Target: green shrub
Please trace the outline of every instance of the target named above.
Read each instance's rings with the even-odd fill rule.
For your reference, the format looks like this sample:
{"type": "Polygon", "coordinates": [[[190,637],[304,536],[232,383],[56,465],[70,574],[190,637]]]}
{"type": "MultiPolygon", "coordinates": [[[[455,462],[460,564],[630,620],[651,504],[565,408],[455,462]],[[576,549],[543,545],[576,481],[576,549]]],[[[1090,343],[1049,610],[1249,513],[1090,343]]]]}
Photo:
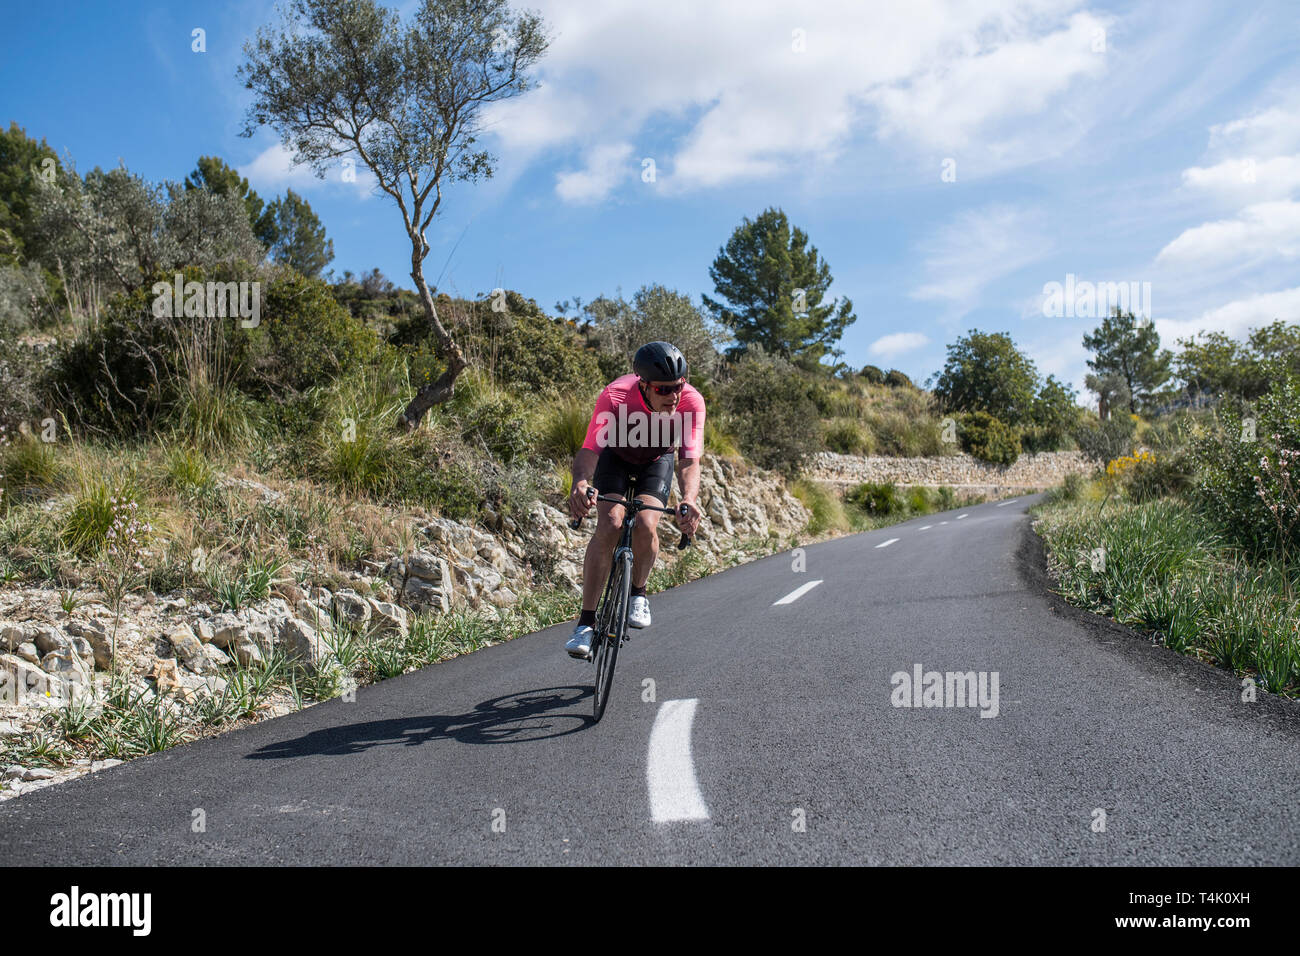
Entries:
{"type": "Polygon", "coordinates": [[[911,388],[915,387],[909,377],[897,369],[892,369],[884,376],[884,384],[892,388],[898,388],[902,387],[911,388]]]}
{"type": "Polygon", "coordinates": [[[956,508],[956,496],[954,490],[948,486],[940,486],[935,493],[935,509],[938,511],[947,511],[956,508]]]}
{"type": "Polygon", "coordinates": [[[208,453],[228,448],[238,450],[245,448],[256,440],[258,432],[258,407],[233,384],[220,385],[199,381],[183,384],[175,403],[166,415],[166,422],[174,440],[208,453]]]}
{"type": "Polygon", "coordinates": [[[914,486],[907,491],[906,498],[906,506],[908,511],[915,514],[925,514],[935,510],[931,496],[926,488],[919,486],[914,486]]]}
{"type": "Polygon", "coordinates": [[[539,439],[532,418],[526,411],[525,403],[507,391],[491,386],[480,373],[468,371],[459,378],[451,400],[435,409],[435,415],[451,417],[464,440],[476,444],[480,443],[493,455],[508,464],[535,454],[539,439]]]}
{"type": "Polygon", "coordinates": [[[342,371],[355,369],[378,356],[379,340],[334,300],[326,284],[285,269],[261,270],[241,265],[204,271],[194,267],[183,270],[183,281],[260,281],[259,324],[246,328],[238,317],[154,316],[154,283],[173,284],[174,276],[157,272],[131,293],[114,297],[97,324],[59,351],[41,386],[77,425],[100,433],[128,435],[150,430],[162,412],[173,409],[173,421],[181,431],[207,446],[249,434],[248,407],[235,390],[257,397],[294,393],[335,379],[342,371]]]}
{"type": "Polygon", "coordinates": [[[894,483],[879,483],[867,482],[858,485],[847,492],[844,498],[847,502],[874,516],[888,516],[904,513],[907,509],[907,505],[894,483]]]}
{"type": "Polygon", "coordinates": [[[874,451],[875,436],[852,419],[838,418],[824,425],[823,434],[823,443],[828,450],[847,455],[869,455],[874,451]]]}
{"type": "Polygon", "coordinates": [[[715,413],[706,414],[705,424],[704,441],[705,450],[710,454],[725,457],[736,457],[740,455],[735,436],[725,422],[725,413],[715,413]]]}
{"type": "Polygon", "coordinates": [[[0,446],[0,487],[6,488],[9,494],[24,488],[51,488],[55,486],[60,474],[60,467],[53,443],[47,443],[33,436],[19,436],[7,446],[0,446]]]}
{"type": "Polygon", "coordinates": [[[461,449],[442,455],[415,456],[395,470],[395,483],[390,495],[402,503],[432,508],[452,520],[473,521],[484,516],[487,508],[504,517],[525,513],[539,497],[543,477],[537,469],[525,463],[506,465],[492,458],[475,456],[472,451],[461,449]]]}
{"type": "Polygon", "coordinates": [[[1047,503],[1068,502],[1074,502],[1079,500],[1083,492],[1087,479],[1083,474],[1075,472],[1067,474],[1060,485],[1048,491],[1047,503]]]}
{"type": "Polygon", "coordinates": [[[868,383],[880,385],[885,383],[885,374],[883,370],[873,365],[865,365],[859,373],[868,383]]]}
{"type": "Polygon", "coordinates": [[[1078,427],[1073,434],[1080,451],[1091,461],[1100,466],[1131,453],[1134,449],[1136,421],[1127,414],[1117,413],[1104,421],[1099,421],[1094,418],[1078,427]]]}
{"type": "Polygon", "coordinates": [[[83,483],[70,510],[64,519],[61,534],[62,540],[70,549],[84,555],[92,554],[99,551],[105,543],[107,534],[113,524],[115,513],[113,502],[114,497],[122,504],[139,503],[139,495],[134,483],[128,480],[114,484],[101,477],[94,477],[83,483]]]}
{"type": "MultiPolygon", "coordinates": [[[[548,454],[564,462],[571,460],[583,446],[589,421],[591,409],[582,399],[571,396],[550,405],[544,410],[544,417],[541,429],[543,447],[548,454]]],[[[706,417],[706,430],[710,422],[706,417]]]]}
{"type": "Polygon", "coordinates": [[[905,409],[892,408],[869,411],[866,416],[866,424],[874,436],[874,443],[877,454],[901,457],[937,456],[943,454],[944,450],[938,422],[928,415],[917,415],[905,409]]]}
{"type": "Polygon", "coordinates": [[[241,366],[240,386],[254,396],[300,391],[329,382],[380,358],[380,343],[376,335],[337,303],[328,284],[319,279],[308,278],[290,269],[275,269],[269,282],[263,283],[260,323],[253,329],[243,329],[237,321],[229,325],[239,333],[235,355],[241,366]]]}
{"type": "Polygon", "coordinates": [[[1197,467],[1195,495],[1215,524],[1238,545],[1260,553],[1281,547],[1294,552],[1300,545],[1300,501],[1297,497],[1300,473],[1300,381],[1295,378],[1277,381],[1259,400],[1253,417],[1229,406],[1221,409],[1219,427],[1212,429],[1193,443],[1191,455],[1197,467]]]}
{"type": "Polygon", "coordinates": [[[850,522],[840,499],[823,484],[806,479],[799,479],[791,484],[791,493],[807,507],[811,513],[806,532],[812,535],[820,535],[829,530],[849,530],[850,522]]]}
{"type": "Polygon", "coordinates": [[[191,447],[171,447],[166,454],[166,471],[169,482],[178,490],[185,491],[195,490],[200,491],[210,489],[215,484],[215,474],[207,459],[201,453],[191,447]]]}
{"type": "MultiPolygon", "coordinates": [[[[492,312],[491,302],[474,302],[439,295],[437,305],[442,322],[453,327],[461,347],[476,367],[483,369],[494,383],[532,397],[574,396],[589,397],[593,405],[596,392],[610,379],[631,371],[626,360],[618,358],[618,372],[605,378],[597,354],[584,346],[580,335],[566,323],[557,324],[541,312],[536,303],[508,290],[504,299],[506,312],[492,312]]],[[[436,357],[436,345],[422,311],[399,324],[390,342],[401,345],[412,360],[412,379],[418,383],[435,380],[444,367],[436,357]]]]}
{"type": "Polygon", "coordinates": [[[817,417],[817,409],[807,396],[805,387],[791,366],[779,359],[749,359],[739,363],[720,391],[720,402],[735,426],[736,435],[747,458],[761,467],[780,470],[790,479],[802,472],[805,461],[817,450],[817,434],[812,425],[817,417]]]}
{"type": "Polygon", "coordinates": [[[1021,451],[1018,430],[1001,422],[985,411],[963,413],[958,419],[958,435],[963,449],[977,459],[996,464],[1009,465],[1016,461],[1021,451]]]}

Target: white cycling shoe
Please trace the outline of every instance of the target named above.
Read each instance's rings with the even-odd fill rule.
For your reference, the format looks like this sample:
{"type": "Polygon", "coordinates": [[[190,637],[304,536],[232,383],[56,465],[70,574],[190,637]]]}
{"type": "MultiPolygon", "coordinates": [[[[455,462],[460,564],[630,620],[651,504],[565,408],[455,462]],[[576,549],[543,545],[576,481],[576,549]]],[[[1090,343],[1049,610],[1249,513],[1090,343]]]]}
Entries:
{"type": "Polygon", "coordinates": [[[589,660],[591,656],[591,647],[594,641],[594,628],[584,625],[577,625],[570,639],[565,643],[565,648],[571,657],[583,660],[589,660]]]}
{"type": "Polygon", "coordinates": [[[648,596],[631,596],[628,614],[628,626],[636,628],[644,628],[651,625],[651,617],[649,607],[648,596]]]}

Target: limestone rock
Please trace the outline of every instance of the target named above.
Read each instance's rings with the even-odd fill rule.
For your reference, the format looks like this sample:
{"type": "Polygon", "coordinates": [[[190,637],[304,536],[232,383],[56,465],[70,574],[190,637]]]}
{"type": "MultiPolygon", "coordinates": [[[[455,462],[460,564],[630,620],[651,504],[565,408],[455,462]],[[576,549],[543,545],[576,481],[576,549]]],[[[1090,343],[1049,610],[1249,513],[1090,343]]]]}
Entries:
{"type": "Polygon", "coordinates": [[[451,601],[450,580],[445,587],[435,585],[424,579],[412,577],[407,582],[404,594],[407,603],[412,607],[429,609],[438,613],[445,613],[449,610],[451,601]]]}
{"type": "Polygon", "coordinates": [[[69,645],[68,638],[56,627],[46,624],[29,625],[30,640],[34,643],[41,654],[46,655],[56,651],[67,649],[69,645]]]}
{"type": "Polygon", "coordinates": [[[154,686],[159,696],[180,690],[183,686],[176,659],[167,658],[155,661],[147,676],[154,682],[154,686]]]}
{"type": "Polygon", "coordinates": [[[407,612],[402,608],[394,604],[378,601],[372,598],[368,601],[372,611],[371,620],[372,632],[380,636],[390,634],[396,634],[406,638],[409,632],[409,624],[407,612]]]}
{"type": "Polygon", "coordinates": [[[291,661],[308,670],[314,670],[328,653],[328,648],[309,624],[291,617],[283,623],[279,632],[278,639],[291,661]]]}
{"type": "Polygon", "coordinates": [[[334,595],[332,607],[337,615],[342,619],[363,627],[369,622],[371,614],[371,608],[367,600],[353,590],[341,590],[334,595]]]}
{"type": "Polygon", "coordinates": [[[248,667],[254,664],[260,664],[265,660],[261,649],[257,643],[245,634],[231,643],[227,649],[243,667],[248,667]]]}
{"type": "Polygon", "coordinates": [[[248,627],[247,623],[233,613],[223,612],[212,619],[210,623],[213,633],[211,643],[219,648],[224,649],[237,640],[247,637],[248,627]]]}
{"type": "Polygon", "coordinates": [[[191,671],[200,672],[206,660],[204,656],[204,645],[187,625],[180,625],[167,632],[166,637],[178,661],[191,671]]]}

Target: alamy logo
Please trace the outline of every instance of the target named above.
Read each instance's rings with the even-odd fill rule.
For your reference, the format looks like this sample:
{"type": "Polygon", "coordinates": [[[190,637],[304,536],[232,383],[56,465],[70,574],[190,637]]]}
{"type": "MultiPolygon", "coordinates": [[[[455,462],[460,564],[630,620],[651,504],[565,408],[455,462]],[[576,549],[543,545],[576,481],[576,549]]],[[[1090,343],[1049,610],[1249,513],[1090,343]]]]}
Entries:
{"type": "Polygon", "coordinates": [[[1151,282],[1102,282],[1078,281],[1073,273],[1068,273],[1064,284],[1054,281],[1044,284],[1042,314],[1048,318],[1105,318],[1117,307],[1122,314],[1132,314],[1142,325],[1150,325],[1151,317],[1151,282]]]}
{"type": "Polygon", "coordinates": [[[897,671],[890,677],[893,688],[890,700],[894,707],[922,708],[943,707],[980,707],[980,718],[998,717],[999,711],[999,672],[924,672],[921,664],[917,663],[910,674],[905,671],[897,671]]]}
{"type": "Polygon", "coordinates": [[[55,893],[51,898],[50,925],[56,927],[132,927],[134,936],[148,936],[151,930],[151,893],[81,893],[78,886],[72,885],[70,893],[55,893]]]}
{"type": "Polygon", "coordinates": [[[213,318],[239,317],[243,328],[256,328],[260,323],[260,282],[185,282],[182,274],[176,273],[173,286],[163,282],[155,283],[151,289],[155,296],[152,308],[153,315],[158,318],[202,317],[213,318]]]}
{"type": "Polygon", "coordinates": [[[689,411],[683,412],[649,414],[636,410],[629,411],[627,405],[620,405],[616,413],[605,411],[596,416],[597,426],[596,442],[598,447],[635,448],[671,448],[681,444],[683,435],[690,433],[693,426],[693,413],[689,411]]]}

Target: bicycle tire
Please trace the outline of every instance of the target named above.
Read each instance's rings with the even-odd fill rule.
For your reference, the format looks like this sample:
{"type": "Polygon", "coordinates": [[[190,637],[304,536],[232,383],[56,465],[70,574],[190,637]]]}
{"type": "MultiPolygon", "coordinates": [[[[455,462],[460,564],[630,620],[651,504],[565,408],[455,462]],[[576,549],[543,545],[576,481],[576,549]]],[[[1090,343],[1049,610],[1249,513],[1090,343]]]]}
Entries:
{"type": "Polygon", "coordinates": [[[600,721],[607,705],[619,647],[625,634],[629,603],[632,562],[630,554],[625,553],[615,559],[605,597],[598,615],[596,637],[597,644],[594,650],[596,668],[593,699],[593,713],[595,721],[600,721]]]}

